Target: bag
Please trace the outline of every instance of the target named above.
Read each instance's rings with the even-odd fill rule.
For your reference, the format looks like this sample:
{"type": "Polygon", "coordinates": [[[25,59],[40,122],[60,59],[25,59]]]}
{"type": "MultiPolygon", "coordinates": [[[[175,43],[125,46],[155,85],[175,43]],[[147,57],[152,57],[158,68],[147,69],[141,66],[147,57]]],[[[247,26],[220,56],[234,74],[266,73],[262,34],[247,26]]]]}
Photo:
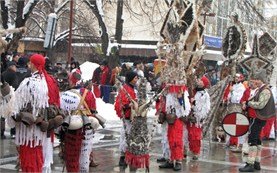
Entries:
{"type": "Polygon", "coordinates": [[[47,109],[47,113],[48,117],[46,118],[51,119],[55,118],[58,113],[58,110],[56,106],[54,105],[49,105],[49,107],[47,109]]]}
{"type": "Polygon", "coordinates": [[[23,123],[24,124],[27,126],[33,125],[35,122],[35,120],[32,114],[28,112],[20,112],[21,115],[19,115],[23,118],[21,120],[23,123]]]}

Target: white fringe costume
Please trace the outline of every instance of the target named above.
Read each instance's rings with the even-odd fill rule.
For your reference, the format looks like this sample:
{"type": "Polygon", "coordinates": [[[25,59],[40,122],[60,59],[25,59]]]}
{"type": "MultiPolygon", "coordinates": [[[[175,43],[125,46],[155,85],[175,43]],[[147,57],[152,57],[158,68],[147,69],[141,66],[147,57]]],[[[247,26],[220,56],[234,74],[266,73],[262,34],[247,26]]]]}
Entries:
{"type": "MultiPolygon", "coordinates": [[[[38,115],[38,114],[41,109],[49,107],[48,100],[48,89],[47,85],[46,80],[43,74],[38,74],[37,72],[32,74],[32,76],[23,80],[18,88],[15,93],[16,99],[14,105],[14,112],[15,118],[22,109],[27,107],[28,104],[30,104],[32,108],[32,114],[35,121],[38,115]]],[[[47,138],[47,133],[41,131],[39,127],[34,124],[29,126],[24,125],[21,121],[16,123],[14,123],[16,130],[15,145],[28,145],[31,147],[42,146],[44,163],[42,172],[49,173],[51,172],[51,165],[53,162],[53,144],[50,138],[47,138]]]]}
{"type": "Polygon", "coordinates": [[[125,153],[127,145],[126,140],[126,135],[125,133],[127,133],[127,135],[130,134],[130,130],[132,126],[131,122],[129,121],[131,120],[126,120],[126,118],[123,122],[122,120],[123,125],[120,132],[120,137],[119,152],[120,150],[122,154],[125,153]],[[125,131],[126,129],[126,132],[125,131]]]}
{"type": "MultiPolygon", "coordinates": [[[[46,81],[43,75],[39,75],[37,72],[30,77],[23,80],[18,88],[15,93],[16,97],[14,108],[15,109],[14,113],[16,117],[20,110],[24,108],[30,103],[32,107],[32,114],[35,120],[38,115],[39,109],[49,107],[48,100],[48,89],[46,81]]],[[[24,145],[30,143],[34,140],[34,145],[31,144],[31,147],[34,147],[38,145],[41,145],[44,139],[46,139],[46,133],[41,131],[36,125],[32,125],[28,127],[26,126],[22,123],[17,123],[16,137],[15,140],[16,145],[24,145]]]]}
{"type": "Polygon", "coordinates": [[[10,90],[10,93],[8,95],[4,96],[3,97],[0,91],[0,115],[4,117],[5,118],[9,118],[12,114],[14,110],[13,111],[14,107],[15,97],[14,88],[11,86],[9,86],[10,90]]]}

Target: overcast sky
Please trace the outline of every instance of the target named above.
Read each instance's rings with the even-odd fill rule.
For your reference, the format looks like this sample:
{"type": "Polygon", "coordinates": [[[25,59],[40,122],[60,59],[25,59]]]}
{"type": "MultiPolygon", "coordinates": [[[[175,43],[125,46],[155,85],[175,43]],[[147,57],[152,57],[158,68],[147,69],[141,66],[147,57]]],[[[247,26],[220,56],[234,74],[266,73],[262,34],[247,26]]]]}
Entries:
{"type": "Polygon", "coordinates": [[[269,5],[265,7],[265,17],[277,16],[277,0],[267,0],[270,1],[272,4],[273,5],[269,5]]]}

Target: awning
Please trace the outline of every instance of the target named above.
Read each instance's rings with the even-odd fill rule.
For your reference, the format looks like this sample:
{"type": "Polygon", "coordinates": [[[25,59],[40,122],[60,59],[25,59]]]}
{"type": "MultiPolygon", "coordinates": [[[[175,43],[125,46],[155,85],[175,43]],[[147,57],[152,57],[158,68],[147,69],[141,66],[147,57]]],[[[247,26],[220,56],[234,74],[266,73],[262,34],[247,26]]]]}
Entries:
{"type": "Polygon", "coordinates": [[[221,51],[209,50],[205,50],[206,54],[204,54],[203,58],[204,60],[219,61],[224,61],[225,59],[225,57],[223,56],[221,51]]]}
{"type": "Polygon", "coordinates": [[[134,44],[121,44],[120,55],[127,56],[133,55],[134,56],[141,56],[150,57],[154,57],[156,56],[155,49],[158,47],[155,45],[150,45],[134,44]]]}

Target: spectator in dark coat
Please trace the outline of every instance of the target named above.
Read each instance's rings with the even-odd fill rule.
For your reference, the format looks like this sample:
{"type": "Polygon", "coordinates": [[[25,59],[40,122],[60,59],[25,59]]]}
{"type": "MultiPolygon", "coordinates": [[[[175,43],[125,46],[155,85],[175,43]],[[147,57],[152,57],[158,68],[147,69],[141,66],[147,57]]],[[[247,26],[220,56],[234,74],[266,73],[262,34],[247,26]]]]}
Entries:
{"type": "Polygon", "coordinates": [[[19,85],[18,80],[18,78],[16,74],[17,69],[16,64],[15,62],[11,61],[7,63],[7,67],[6,71],[3,72],[2,76],[4,81],[5,81],[11,86],[15,89],[17,89],[19,85]]]}
{"type": "Polygon", "coordinates": [[[28,69],[27,65],[28,61],[29,61],[27,57],[21,57],[20,59],[19,57],[18,64],[16,74],[18,78],[18,82],[19,84],[26,78],[31,76],[31,71],[32,70],[28,69]]]}
{"type": "Polygon", "coordinates": [[[3,53],[1,55],[1,73],[2,73],[6,70],[8,61],[7,56],[7,52],[3,53]]]}

